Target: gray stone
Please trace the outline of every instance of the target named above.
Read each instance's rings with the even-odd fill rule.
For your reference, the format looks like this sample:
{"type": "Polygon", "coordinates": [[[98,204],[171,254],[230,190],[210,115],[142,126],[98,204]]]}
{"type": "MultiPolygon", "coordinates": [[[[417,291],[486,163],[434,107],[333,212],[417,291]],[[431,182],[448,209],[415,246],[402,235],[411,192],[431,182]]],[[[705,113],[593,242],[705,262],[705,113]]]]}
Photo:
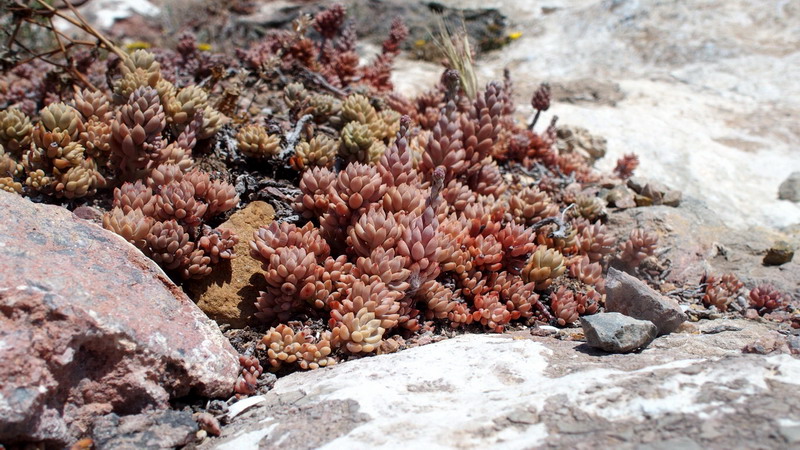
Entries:
{"type": "Polygon", "coordinates": [[[102,449],[145,448],[168,448],[187,445],[194,440],[195,434],[198,430],[198,426],[189,411],[164,410],[121,417],[115,414],[107,415],[95,421],[92,437],[95,447],[102,449]]]}
{"type": "Polygon", "coordinates": [[[682,200],[682,195],[681,191],[676,190],[668,189],[664,194],[662,201],[662,204],[673,207],[678,207],[682,200]]]}
{"type": "Polygon", "coordinates": [[[635,450],[701,450],[703,447],[693,440],[687,437],[678,437],[680,438],[671,439],[637,446],[635,450]]]}
{"type": "Polygon", "coordinates": [[[781,426],[779,430],[781,435],[785,438],[788,444],[794,444],[800,442],[800,425],[784,425],[786,426],[781,426]]]}
{"type": "Polygon", "coordinates": [[[783,181],[779,187],[778,198],[784,200],[788,200],[794,202],[800,202],[800,172],[792,172],[785,181],[783,181]]]}
{"type": "Polygon", "coordinates": [[[619,184],[608,191],[603,196],[610,206],[616,207],[621,209],[634,208],[636,205],[633,192],[624,185],[619,184]]]}
{"type": "Polygon", "coordinates": [[[634,318],[653,322],[658,329],[658,335],[668,334],[678,328],[687,318],[676,301],[660,294],[648,286],[642,281],[624,272],[610,267],[606,281],[606,300],[605,307],[607,312],[618,312],[634,318]]]}
{"type": "Polygon", "coordinates": [[[648,184],[648,180],[637,176],[632,176],[627,181],[627,186],[631,189],[637,194],[641,194],[645,186],[648,184]]]}
{"type": "Polygon", "coordinates": [[[581,323],[588,345],[613,353],[626,353],[646,347],[657,335],[657,328],[651,321],[635,319],[616,312],[602,313],[581,317],[581,323]]]}

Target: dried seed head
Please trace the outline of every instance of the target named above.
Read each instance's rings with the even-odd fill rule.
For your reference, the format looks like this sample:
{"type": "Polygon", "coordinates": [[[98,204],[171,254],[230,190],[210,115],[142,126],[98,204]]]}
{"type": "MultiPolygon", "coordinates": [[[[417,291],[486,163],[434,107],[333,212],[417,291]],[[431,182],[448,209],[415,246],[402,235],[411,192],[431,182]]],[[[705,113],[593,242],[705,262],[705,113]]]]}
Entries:
{"type": "Polygon", "coordinates": [[[639,159],[637,155],[633,153],[629,154],[626,154],[618,160],[614,172],[616,175],[624,180],[630,178],[633,174],[634,170],[638,167],[639,163],[639,159]]]}
{"type": "Polygon", "coordinates": [[[549,109],[551,98],[551,90],[549,84],[545,83],[541,83],[539,87],[534,93],[532,98],[531,103],[534,109],[538,111],[545,111],[549,109]]]}
{"type": "Polygon", "coordinates": [[[338,3],[334,3],[331,7],[317,14],[314,18],[313,27],[326,39],[332,39],[339,34],[344,23],[346,12],[344,6],[338,3]]]}

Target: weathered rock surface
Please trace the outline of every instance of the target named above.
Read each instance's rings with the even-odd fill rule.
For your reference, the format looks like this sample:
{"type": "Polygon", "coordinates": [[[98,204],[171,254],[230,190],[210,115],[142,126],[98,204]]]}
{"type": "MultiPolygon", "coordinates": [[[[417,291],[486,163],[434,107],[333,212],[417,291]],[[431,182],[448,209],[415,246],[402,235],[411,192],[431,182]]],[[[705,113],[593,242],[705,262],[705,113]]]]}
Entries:
{"type": "Polygon", "coordinates": [[[770,265],[777,266],[785,264],[791,261],[794,255],[794,250],[786,241],[780,241],[768,249],[763,261],[763,265],[770,265]]]}
{"type": "Polygon", "coordinates": [[[638,320],[619,313],[612,312],[590,315],[581,317],[581,323],[587,343],[591,346],[612,353],[627,353],[645,347],[656,338],[658,329],[652,322],[645,320],[638,320]]]}
{"type": "MultiPolygon", "coordinates": [[[[778,2],[765,9],[759,2],[732,0],[722,3],[711,0],[690,0],[679,3],[624,0],[557,0],[523,2],[508,0],[439,0],[447,6],[496,8],[509,19],[509,28],[523,34],[500,51],[483,56],[475,64],[480,83],[502,79],[504,69],[510,70],[521,118],[532,115],[530,95],[542,81],[571,87],[567,96],[561,96],[540,119],[537,131],[544,130],[553,114],[559,116],[559,125],[578,125],[608,140],[608,153],[597,165],[610,171],[621,155],[638,153],[641,163],[636,173],[681,190],[684,195],[705,200],[715,215],[737,229],[755,226],[786,226],[800,222],[800,204],[776,199],[779,186],[791,173],[800,171],[796,145],[800,138],[798,122],[787,118],[800,115],[800,78],[786,79],[800,61],[800,35],[797,30],[800,12],[796,2],[778,2]]],[[[399,62],[392,79],[402,93],[421,93],[440,78],[441,67],[399,62]]]]}
{"type": "Polygon", "coordinates": [[[796,203],[800,201],[800,171],[796,172],[792,172],[787,179],[783,181],[779,187],[779,199],[792,201],[796,203]]]}
{"type": "Polygon", "coordinates": [[[583,127],[565,126],[558,129],[557,133],[556,146],[560,152],[574,152],[579,154],[592,162],[603,157],[606,153],[607,145],[606,140],[599,136],[592,135],[583,127]]]}
{"type": "Polygon", "coordinates": [[[121,417],[115,414],[110,414],[99,419],[95,422],[92,432],[92,439],[95,446],[100,449],[124,449],[169,448],[183,446],[195,440],[195,433],[200,429],[189,411],[163,410],[121,417]]]}
{"type": "Polygon", "coordinates": [[[260,399],[248,399],[252,406],[234,417],[220,437],[206,441],[200,448],[241,449],[269,448],[279,443],[282,448],[442,448],[679,448],[726,448],[783,448],[795,439],[793,427],[800,423],[800,411],[795,406],[800,399],[800,361],[785,354],[762,355],[742,354],[741,348],[768,332],[766,325],[744,320],[718,321],[697,323],[697,334],[675,333],[657,339],[639,354],[606,354],[577,341],[535,337],[526,331],[505,335],[463,335],[453,339],[396,353],[347,362],[327,369],[289,375],[278,380],[273,390],[260,399]],[[705,334],[705,330],[725,325],[740,331],[705,334]]]}
{"type": "Polygon", "coordinates": [[[95,416],[113,413],[122,415],[138,413],[146,408],[166,408],[170,399],[192,393],[214,397],[231,394],[239,369],[237,355],[217,327],[163,273],[158,266],[117,235],[73,216],[68,210],[59,207],[35,204],[16,195],[0,191],[0,442],[12,443],[18,440],[41,440],[63,445],[85,431],[95,416]]]}
{"type": "Polygon", "coordinates": [[[254,201],[243,209],[233,214],[220,228],[230,229],[236,232],[239,237],[239,242],[234,248],[237,256],[231,260],[223,262],[215,266],[210,276],[186,285],[187,290],[200,308],[211,318],[220,323],[224,323],[239,328],[252,323],[253,314],[257,311],[254,305],[259,295],[259,291],[266,289],[266,282],[262,274],[261,263],[251,257],[249,243],[253,238],[253,233],[260,227],[271,223],[275,214],[273,208],[264,201],[254,201]]]}
{"type": "Polygon", "coordinates": [[[697,285],[705,272],[716,275],[732,272],[743,281],[749,289],[760,283],[771,283],[784,292],[797,292],[800,288],[800,264],[794,260],[779,266],[766,266],[762,264],[765,252],[777,242],[785,241],[793,248],[800,247],[800,229],[783,232],[756,226],[746,230],[731,228],[703,203],[689,196],[676,208],[664,206],[642,207],[616,211],[609,215],[610,228],[618,231],[617,235],[620,240],[626,237],[633,228],[644,226],[658,233],[659,260],[667,264],[666,282],[674,287],[665,287],[666,291],[687,285],[697,285]]]}
{"type": "Polygon", "coordinates": [[[636,319],[651,321],[657,328],[659,335],[667,334],[678,328],[687,318],[676,301],[662,295],[651,288],[647,284],[624,272],[610,268],[606,280],[606,298],[605,309],[609,312],[618,312],[636,319]]]}

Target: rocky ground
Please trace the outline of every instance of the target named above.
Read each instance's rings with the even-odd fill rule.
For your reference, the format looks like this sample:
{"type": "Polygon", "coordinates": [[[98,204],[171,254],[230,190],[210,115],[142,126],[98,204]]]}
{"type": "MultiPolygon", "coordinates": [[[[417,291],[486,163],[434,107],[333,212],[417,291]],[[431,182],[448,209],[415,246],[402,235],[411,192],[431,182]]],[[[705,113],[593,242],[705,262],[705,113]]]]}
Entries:
{"type": "Polygon", "coordinates": [[[642,352],[623,355],[606,354],[585,345],[576,329],[558,333],[558,338],[533,336],[526,330],[505,335],[467,335],[399,353],[354,361],[327,369],[280,378],[268,394],[233,405],[227,415],[232,419],[219,439],[203,444],[201,448],[242,449],[259,448],[391,448],[420,446],[427,448],[685,448],[783,448],[800,443],[800,415],[796,408],[800,362],[791,356],[742,354],[742,348],[765,336],[769,326],[736,319],[705,321],[658,339],[642,352]]]}
{"type": "MultiPolygon", "coordinates": [[[[237,401],[173,405],[175,416],[123,421],[111,414],[92,436],[99,448],[178,446],[230,449],[267,448],[393,448],[417,445],[427,448],[786,448],[800,446],[800,362],[792,353],[800,348],[797,334],[784,324],[742,318],[741,306],[724,315],[701,307],[697,298],[681,298],[690,321],[636,353],[608,354],[587,346],[581,329],[525,328],[501,335],[464,335],[395,353],[345,362],[334,367],[280,377],[268,393],[237,401]],[[210,411],[222,424],[219,437],[211,437],[190,419],[192,410],[210,411]]],[[[681,206],[634,208],[612,213],[608,219],[621,236],[642,223],[655,228],[661,239],[659,259],[667,270],[659,289],[667,294],[698,283],[704,272],[736,272],[748,286],[767,281],[796,296],[800,289],[800,264],[762,265],[767,250],[782,241],[797,249],[800,205],[777,198],[778,185],[800,166],[794,147],[800,136],[795,118],[800,112],[800,82],[786,75],[798,62],[800,10],[794,2],[771,2],[766,6],[739,0],[724,3],[696,0],[687,3],[583,0],[443,2],[447,6],[495,8],[508,19],[505,33],[523,33],[500,52],[482,54],[477,66],[482,81],[501,77],[503,68],[510,68],[518,92],[530,92],[542,81],[550,81],[557,101],[548,112],[607,140],[607,156],[597,164],[607,170],[622,153],[637,152],[642,162],[636,174],[661,181],[685,194],[681,206]]],[[[91,281],[71,279],[66,271],[34,286],[15,262],[46,253],[84,257],[85,227],[76,221],[65,234],[34,239],[31,247],[19,244],[25,228],[0,232],[4,284],[33,288],[27,304],[31,324],[43,313],[79,324],[50,345],[62,350],[55,359],[48,351],[31,360],[23,351],[3,360],[9,371],[27,367],[29,396],[0,401],[0,411],[14,419],[2,425],[20,427],[33,420],[17,411],[48,400],[35,386],[69,399],[72,411],[109,411],[146,391],[155,407],[167,406],[165,394],[157,385],[133,383],[133,389],[99,393],[78,381],[59,385],[58,377],[82,351],[114,364],[94,368],[116,387],[130,371],[192,393],[212,394],[219,387],[232,385],[236,368],[234,352],[217,330],[154,265],[118,249],[117,267],[129,267],[131,280],[160,300],[144,321],[143,306],[134,303],[105,323],[95,318],[100,307],[113,299],[67,307],[59,303],[59,295],[79,289],[87,300],[107,293],[91,281]],[[213,379],[203,370],[208,355],[179,350],[196,346],[213,355],[225,374],[213,379]],[[178,299],[192,333],[184,334],[166,302],[178,299]],[[148,339],[149,328],[159,323],[170,327],[148,339]],[[162,365],[148,365],[154,360],[170,361],[162,365]]],[[[191,292],[214,319],[242,325],[250,305],[229,297],[243,289],[258,290],[244,275],[253,267],[234,271],[227,287],[213,278],[191,292]]],[[[401,60],[393,78],[402,92],[415,93],[431,85],[441,71],[438,65],[408,58],[401,60]]],[[[274,212],[259,204],[231,220],[238,231],[251,230],[274,212]]],[[[12,212],[18,206],[3,203],[3,224],[32,214],[45,221],[50,213],[12,212]]],[[[291,2],[268,2],[257,13],[267,22],[291,2]]],[[[63,426],[52,413],[35,422],[42,428],[63,426]]],[[[43,273],[52,269],[32,263],[25,273],[43,273]]],[[[122,242],[100,242],[103,256],[122,242]]],[[[119,17],[130,17],[129,5],[119,1],[119,17]]],[[[137,12],[155,15],[160,5],[156,2],[137,12]]],[[[520,118],[528,114],[527,99],[519,98],[520,118]]],[[[43,332],[32,341],[47,343],[54,333],[43,332]]],[[[0,292],[0,300],[23,298],[6,290],[0,292]]],[[[66,210],[58,220],[73,220],[66,210]]],[[[1,310],[10,324],[11,309],[1,310]]],[[[97,17],[101,25],[114,14],[97,17]]]]}
{"type": "MultiPolygon", "coordinates": [[[[785,76],[800,62],[798,23],[800,12],[796,3],[779,1],[757,4],[746,1],[719,2],[694,0],[677,5],[671,2],[607,1],[592,0],[568,1],[556,0],[521,2],[501,0],[475,1],[445,1],[441,4],[466,8],[496,8],[508,18],[508,32],[522,32],[521,37],[499,51],[485,55],[477,65],[481,80],[499,79],[507,67],[520,92],[529,92],[541,82],[552,82],[556,101],[549,112],[562,118],[562,123],[584,127],[608,140],[608,154],[597,166],[610,170],[620,155],[635,151],[643,161],[637,174],[659,180],[702,201],[729,226],[743,228],[756,226],[785,227],[800,222],[800,206],[778,198],[779,185],[800,167],[796,152],[800,129],[792,118],[800,112],[800,83],[785,76]]],[[[437,66],[410,62],[400,65],[394,77],[401,91],[417,91],[439,75],[437,66]]],[[[520,99],[521,113],[532,113],[526,99],[520,99]]]]}

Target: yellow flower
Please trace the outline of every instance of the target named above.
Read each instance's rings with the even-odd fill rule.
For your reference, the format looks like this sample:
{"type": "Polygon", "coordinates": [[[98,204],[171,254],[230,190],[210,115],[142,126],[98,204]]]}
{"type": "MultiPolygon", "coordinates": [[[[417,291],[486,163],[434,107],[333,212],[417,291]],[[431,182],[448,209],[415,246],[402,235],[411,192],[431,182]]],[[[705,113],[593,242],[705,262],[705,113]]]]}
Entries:
{"type": "Polygon", "coordinates": [[[518,31],[517,31],[510,34],[509,37],[510,40],[514,40],[518,39],[522,36],[522,32],[518,31]]]}
{"type": "Polygon", "coordinates": [[[141,49],[148,49],[152,46],[149,43],[141,41],[136,41],[129,43],[125,46],[128,51],[133,51],[141,49]]]}
{"type": "Polygon", "coordinates": [[[205,43],[201,43],[197,45],[198,50],[203,51],[207,51],[211,50],[212,47],[211,44],[205,43]]]}

